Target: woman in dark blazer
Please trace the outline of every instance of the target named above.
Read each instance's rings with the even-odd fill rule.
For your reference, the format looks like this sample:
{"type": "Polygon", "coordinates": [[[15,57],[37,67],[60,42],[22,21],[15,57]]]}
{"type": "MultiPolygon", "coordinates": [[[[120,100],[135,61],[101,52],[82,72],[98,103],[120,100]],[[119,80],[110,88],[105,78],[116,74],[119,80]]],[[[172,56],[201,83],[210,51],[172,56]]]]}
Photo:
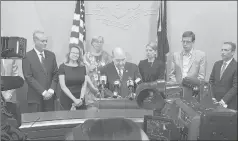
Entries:
{"type": "Polygon", "coordinates": [[[157,45],[155,43],[151,42],[150,43],[146,45],[146,53],[147,59],[143,60],[140,61],[138,66],[139,68],[140,73],[142,77],[142,81],[145,82],[151,82],[155,81],[159,79],[164,79],[165,77],[165,63],[161,61],[156,58],[157,54],[157,45]]]}

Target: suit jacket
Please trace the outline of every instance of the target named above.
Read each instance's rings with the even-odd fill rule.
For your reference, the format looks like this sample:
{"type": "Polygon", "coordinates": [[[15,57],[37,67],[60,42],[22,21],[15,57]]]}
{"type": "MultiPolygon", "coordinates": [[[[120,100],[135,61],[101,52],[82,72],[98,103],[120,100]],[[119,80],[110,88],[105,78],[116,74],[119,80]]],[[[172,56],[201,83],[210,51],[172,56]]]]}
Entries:
{"type": "Polygon", "coordinates": [[[227,67],[224,72],[220,80],[220,73],[223,62],[222,60],[215,62],[211,73],[209,82],[211,83],[212,89],[212,97],[216,98],[219,102],[222,99],[228,106],[228,108],[235,109],[237,109],[237,63],[234,58],[227,67]]]}
{"type": "MultiPolygon", "coordinates": [[[[121,82],[121,86],[120,91],[121,91],[120,95],[123,97],[124,97],[128,96],[129,92],[128,88],[127,87],[127,81],[129,78],[130,76],[133,80],[137,80],[135,79],[140,78],[141,80],[141,74],[140,76],[139,70],[136,64],[131,63],[127,62],[126,61],[123,74],[121,82]]],[[[110,63],[104,66],[101,70],[101,74],[103,74],[107,76],[107,85],[106,87],[112,92],[114,89],[113,85],[115,80],[120,80],[120,78],[113,62],[110,63]]]]}
{"type": "MultiPolygon", "coordinates": [[[[205,79],[207,63],[206,57],[205,53],[199,50],[193,50],[191,59],[188,66],[189,66],[189,71],[188,69],[187,77],[198,78],[199,80],[203,80],[205,79]]],[[[171,65],[171,71],[169,74],[169,81],[180,83],[181,83],[183,78],[182,74],[183,64],[183,53],[181,52],[177,52],[173,54],[173,59],[171,65]]]]}
{"type": "MultiPolygon", "coordinates": [[[[12,59],[4,59],[4,63],[3,64],[1,59],[1,66],[4,68],[1,68],[1,75],[4,76],[18,76],[19,74],[18,66],[16,62],[16,60],[12,59]]],[[[5,93],[11,93],[12,95],[12,99],[10,101],[15,103],[16,101],[16,90],[14,89],[12,90],[5,91],[1,92],[4,94],[5,93]]]]}
{"type": "Polygon", "coordinates": [[[31,51],[27,52],[26,56],[23,60],[22,64],[23,74],[28,85],[28,91],[27,95],[28,103],[36,103],[41,104],[41,103],[43,99],[42,93],[46,90],[50,89],[50,88],[56,91],[56,87],[58,82],[58,68],[57,66],[55,54],[53,52],[46,50],[44,51],[45,55],[45,67],[47,72],[45,72],[43,68],[36,52],[33,48],[31,51]]]}
{"type": "Polygon", "coordinates": [[[139,63],[138,68],[139,66],[139,71],[141,75],[143,83],[144,82],[151,82],[155,81],[159,79],[163,79],[165,78],[164,74],[165,76],[165,64],[161,61],[157,59],[155,59],[152,65],[151,67],[151,65],[148,61],[148,59],[144,59],[146,60],[141,60],[139,63]]]}

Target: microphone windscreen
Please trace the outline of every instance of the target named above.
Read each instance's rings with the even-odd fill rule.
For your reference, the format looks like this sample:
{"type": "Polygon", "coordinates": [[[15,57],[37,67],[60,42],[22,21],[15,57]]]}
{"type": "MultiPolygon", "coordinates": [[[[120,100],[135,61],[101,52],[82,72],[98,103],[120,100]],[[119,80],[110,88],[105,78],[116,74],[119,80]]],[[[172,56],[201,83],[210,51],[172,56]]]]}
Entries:
{"type": "Polygon", "coordinates": [[[1,91],[11,90],[12,89],[16,89],[22,87],[24,85],[24,81],[22,77],[18,76],[1,76],[1,91]]]}

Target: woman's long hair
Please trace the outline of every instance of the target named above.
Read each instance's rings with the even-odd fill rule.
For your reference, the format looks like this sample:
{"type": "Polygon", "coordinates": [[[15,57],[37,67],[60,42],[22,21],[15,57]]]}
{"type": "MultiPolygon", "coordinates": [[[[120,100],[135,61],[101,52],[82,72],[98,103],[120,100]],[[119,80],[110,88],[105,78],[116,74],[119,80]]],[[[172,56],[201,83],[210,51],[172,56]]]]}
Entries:
{"type": "Polygon", "coordinates": [[[70,56],[71,49],[74,48],[78,49],[79,51],[79,57],[77,61],[77,64],[80,66],[84,66],[85,64],[84,65],[83,52],[82,50],[78,45],[75,44],[71,45],[70,45],[68,53],[66,54],[66,58],[65,63],[69,63],[70,59],[69,55],[70,56]]]}

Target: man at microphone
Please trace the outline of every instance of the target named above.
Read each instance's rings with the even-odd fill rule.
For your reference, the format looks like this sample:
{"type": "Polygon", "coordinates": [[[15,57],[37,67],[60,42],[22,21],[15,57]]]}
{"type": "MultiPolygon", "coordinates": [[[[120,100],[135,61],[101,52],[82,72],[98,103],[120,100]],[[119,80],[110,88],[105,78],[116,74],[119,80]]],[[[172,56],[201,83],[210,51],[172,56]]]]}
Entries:
{"type": "Polygon", "coordinates": [[[121,48],[114,48],[112,52],[112,56],[113,62],[110,63],[104,66],[101,71],[101,74],[105,75],[107,77],[107,81],[106,88],[111,92],[109,93],[111,94],[105,93],[105,95],[109,95],[115,97],[120,97],[124,98],[129,96],[130,92],[127,85],[128,80],[132,79],[135,83],[136,78],[137,80],[140,79],[141,81],[141,76],[137,65],[126,61],[126,56],[124,50],[121,48]],[[114,92],[117,91],[116,93],[114,92]],[[119,85],[119,89],[118,87],[119,85]]]}

